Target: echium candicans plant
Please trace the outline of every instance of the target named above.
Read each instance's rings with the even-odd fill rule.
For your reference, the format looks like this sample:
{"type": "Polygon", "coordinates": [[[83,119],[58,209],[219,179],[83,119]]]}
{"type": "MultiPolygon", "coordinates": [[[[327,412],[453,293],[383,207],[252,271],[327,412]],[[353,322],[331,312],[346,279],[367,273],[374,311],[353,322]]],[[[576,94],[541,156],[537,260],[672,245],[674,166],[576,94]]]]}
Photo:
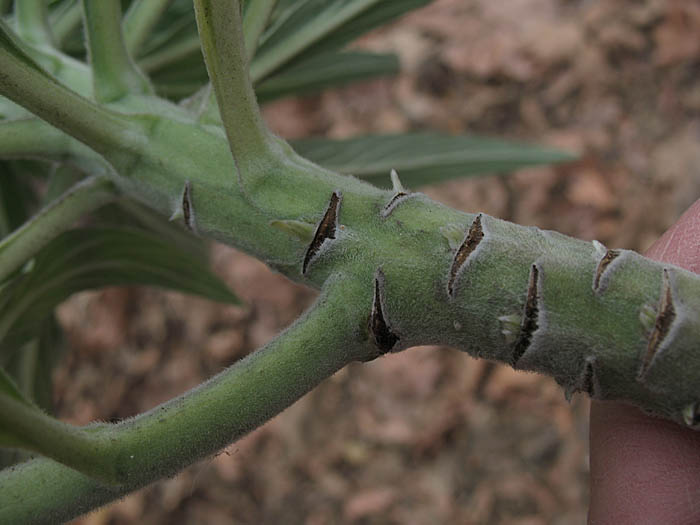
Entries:
{"type": "Polygon", "coordinates": [[[553,376],[569,394],[582,391],[599,400],[622,400],[695,429],[700,420],[700,277],[675,266],[655,262],[631,252],[449,208],[403,186],[393,167],[413,186],[476,171],[501,171],[523,165],[564,159],[558,152],[492,141],[430,135],[378,136],[339,141],[316,139],[291,144],[270,133],[261,118],[257,101],[395,71],[395,57],[339,49],[358,35],[428,1],[319,0],[194,0],[194,11],[186,1],[134,0],[122,16],[120,0],[53,1],[0,1],[0,130],[2,239],[0,251],[0,447],[34,456],[0,471],[0,523],[59,522],[93,509],[210,455],[274,416],[344,365],[425,344],[448,345],[481,357],[553,376]],[[106,285],[140,283],[173,288],[230,303],[237,300],[207,269],[198,235],[243,248],[289,278],[320,290],[316,304],[275,340],[193,390],[126,421],[74,427],[49,416],[50,365],[58,345],[53,306],[75,291],[106,285]],[[375,180],[380,172],[392,185],[386,190],[338,171],[375,180]],[[76,220],[89,213],[94,217],[90,227],[73,228],[76,220]],[[27,221],[34,197],[42,208],[27,221]]]}

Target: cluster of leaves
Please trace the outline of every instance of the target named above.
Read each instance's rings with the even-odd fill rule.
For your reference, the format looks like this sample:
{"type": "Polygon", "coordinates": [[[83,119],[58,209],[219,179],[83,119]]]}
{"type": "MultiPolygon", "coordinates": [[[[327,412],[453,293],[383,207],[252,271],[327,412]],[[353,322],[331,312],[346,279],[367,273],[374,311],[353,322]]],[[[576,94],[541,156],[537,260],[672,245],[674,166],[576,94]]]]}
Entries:
{"type": "MultiPolygon", "coordinates": [[[[50,412],[51,370],[60,352],[60,330],[53,314],[55,307],[76,291],[112,285],[154,285],[203,296],[216,301],[238,303],[236,296],[208,269],[205,243],[180,227],[132,201],[120,199],[95,212],[89,221],[52,239],[29,262],[0,281],[0,389],[18,399],[23,396],[50,412]]],[[[278,0],[250,51],[255,50],[249,67],[260,103],[399,72],[397,56],[344,49],[355,38],[412,10],[428,4],[430,0],[379,1],[375,0],[278,0]]],[[[507,171],[528,165],[562,161],[568,157],[557,151],[493,139],[445,136],[431,133],[355,137],[347,140],[311,138],[292,143],[303,156],[336,171],[352,174],[379,184],[387,184],[389,169],[399,169],[405,182],[414,187],[457,177],[507,171]]],[[[129,13],[140,2],[124,2],[126,43],[141,69],[149,76],[158,94],[187,106],[207,94],[207,74],[202,57],[191,0],[173,0],[148,32],[131,38],[129,13]]],[[[97,167],[49,157],[40,160],[3,157],[0,146],[0,236],[5,239],[40,210],[97,167]]],[[[78,92],[90,97],[90,71],[81,64],[86,58],[81,21],[81,6],[79,0],[52,0],[49,13],[54,48],[28,43],[44,67],[73,60],[73,76],[60,79],[78,92]]],[[[0,96],[0,125],[34,118],[24,110],[0,96]]],[[[17,28],[17,19],[8,2],[0,1],[1,23],[17,28]]],[[[0,457],[0,466],[21,459],[14,453],[0,457]]],[[[0,259],[7,244],[0,240],[0,259]]],[[[208,122],[216,124],[219,115],[213,114],[208,122]]],[[[245,3],[247,11],[254,1],[245,3]]]]}

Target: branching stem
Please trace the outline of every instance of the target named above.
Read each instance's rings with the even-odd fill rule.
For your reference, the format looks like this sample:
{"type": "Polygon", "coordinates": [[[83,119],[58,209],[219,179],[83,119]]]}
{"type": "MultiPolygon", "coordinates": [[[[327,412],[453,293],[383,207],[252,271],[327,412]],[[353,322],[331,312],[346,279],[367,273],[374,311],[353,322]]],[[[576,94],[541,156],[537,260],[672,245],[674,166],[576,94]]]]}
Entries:
{"type": "Polygon", "coordinates": [[[112,111],[97,105],[67,88],[41,68],[25,53],[0,20],[0,93],[46,121],[78,139],[100,153],[110,150],[115,143],[128,143],[127,137],[137,131],[134,125],[127,119],[112,111]]]}
{"type": "Polygon", "coordinates": [[[245,54],[239,1],[219,2],[212,0],[195,0],[195,9],[201,44],[210,78],[216,95],[220,112],[234,159],[242,175],[259,169],[261,159],[268,158],[271,144],[268,133],[259,111],[253,89],[248,77],[247,58],[245,54]]]}

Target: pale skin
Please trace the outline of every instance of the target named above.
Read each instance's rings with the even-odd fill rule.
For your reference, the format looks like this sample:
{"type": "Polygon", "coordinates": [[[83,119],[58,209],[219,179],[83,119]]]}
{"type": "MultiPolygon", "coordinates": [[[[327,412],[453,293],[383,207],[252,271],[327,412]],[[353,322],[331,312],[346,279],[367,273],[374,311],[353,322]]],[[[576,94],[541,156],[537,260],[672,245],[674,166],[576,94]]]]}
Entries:
{"type": "MultiPolygon", "coordinates": [[[[641,411],[618,403],[593,401],[591,406],[590,427],[591,467],[589,525],[617,524],[700,524],[700,432],[686,429],[677,424],[645,415],[641,411]]],[[[697,200],[683,215],[645,254],[650,258],[675,264],[700,274],[700,200],[697,200]]]]}

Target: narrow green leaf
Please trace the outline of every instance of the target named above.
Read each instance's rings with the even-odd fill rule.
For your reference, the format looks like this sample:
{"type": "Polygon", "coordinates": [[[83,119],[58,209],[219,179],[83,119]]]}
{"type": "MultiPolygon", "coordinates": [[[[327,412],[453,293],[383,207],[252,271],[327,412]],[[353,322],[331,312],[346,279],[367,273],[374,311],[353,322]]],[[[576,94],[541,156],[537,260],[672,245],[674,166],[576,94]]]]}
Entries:
{"type": "MultiPolygon", "coordinates": [[[[3,366],[22,397],[31,402],[49,414],[53,411],[52,392],[52,373],[56,363],[65,346],[63,341],[61,329],[53,315],[38,326],[37,331],[39,337],[29,341],[18,351],[10,353],[7,365],[2,361],[7,361],[0,352],[0,375],[3,374],[3,366]]],[[[0,469],[25,461],[32,455],[17,448],[12,449],[0,449],[0,469]]],[[[9,446],[21,446],[22,442],[3,429],[0,422],[0,443],[5,443],[9,446]]],[[[0,392],[4,391],[0,386],[0,392]]]]}
{"type": "Polygon", "coordinates": [[[203,65],[203,59],[201,53],[199,36],[195,33],[186,38],[179,38],[166,47],[158,49],[152,53],[140,59],[139,63],[142,69],[150,73],[157,72],[168,68],[173,69],[186,60],[191,61],[195,59],[203,65]]]}
{"type": "Polygon", "coordinates": [[[106,177],[94,176],[81,181],[57,198],[49,202],[31,219],[26,221],[0,242],[0,282],[4,282],[9,277],[17,272],[40,252],[54,237],[67,230],[83,215],[115,199],[116,195],[112,182],[106,177]]]}
{"type": "Polygon", "coordinates": [[[178,42],[189,39],[193,36],[197,36],[197,30],[192,0],[173,0],[170,4],[167,10],[163,13],[154,29],[143,43],[138,55],[140,57],[144,57],[148,55],[171,47],[178,42]]]}
{"type": "Polygon", "coordinates": [[[461,177],[507,172],[528,166],[569,161],[575,159],[573,155],[559,150],[510,141],[480,137],[450,136],[431,133],[411,133],[391,135],[371,135],[342,140],[314,138],[295,141],[291,144],[299,154],[329,169],[357,176],[383,187],[390,187],[390,169],[396,169],[405,185],[409,187],[416,187],[461,177]]]}
{"type": "Polygon", "coordinates": [[[15,382],[5,370],[0,366],[0,392],[26,404],[31,406],[31,403],[23,396],[15,382]]]}
{"type": "Polygon", "coordinates": [[[52,372],[65,348],[66,344],[63,337],[63,332],[54,315],[50,315],[39,327],[39,338],[36,344],[36,355],[32,373],[31,398],[38,406],[49,413],[53,412],[52,372]]]}
{"type": "Polygon", "coordinates": [[[0,356],[0,364],[12,378],[21,394],[26,398],[47,412],[52,412],[52,371],[64,347],[61,329],[53,314],[35,327],[35,337],[24,344],[17,351],[5,352],[6,355],[0,356]]]}
{"type": "Polygon", "coordinates": [[[277,0],[256,0],[255,2],[247,1],[243,2],[243,20],[244,38],[246,51],[249,58],[255,55],[258,41],[268,22],[271,12],[274,8],[277,0]]]}
{"type": "MultiPolygon", "coordinates": [[[[365,2],[368,6],[353,18],[353,4],[360,4],[359,0],[295,0],[291,2],[277,2],[271,23],[260,40],[266,46],[254,56],[251,66],[251,79],[255,84],[258,79],[265,78],[255,89],[261,103],[288,95],[310,92],[380,75],[394,74],[399,66],[393,56],[364,53],[352,53],[337,55],[333,52],[366,32],[429,2],[431,0],[404,0],[400,2],[365,2]],[[281,60],[279,53],[287,53],[294,44],[298,51],[281,60]],[[329,29],[332,24],[340,24],[334,32],[329,29]]],[[[207,75],[200,51],[191,3],[187,5],[175,1],[146,43],[139,62],[140,66],[149,73],[158,93],[174,99],[191,95],[207,81],[207,75]]]]}
{"type": "Polygon", "coordinates": [[[152,81],[156,87],[156,91],[172,98],[182,98],[190,95],[207,83],[208,79],[207,70],[200,52],[198,48],[196,54],[180,57],[175,61],[150,73],[152,81]]]}
{"type": "Polygon", "coordinates": [[[399,1],[381,1],[341,26],[308,48],[297,59],[304,60],[312,56],[341,48],[368,32],[392,21],[412,11],[425,6],[434,0],[403,0],[399,1]]]}
{"type": "Polygon", "coordinates": [[[206,242],[186,229],[180,224],[165,217],[161,214],[136,201],[129,199],[122,199],[116,203],[104,207],[95,214],[96,226],[112,228],[117,227],[125,227],[142,230],[155,235],[189,257],[197,258],[204,265],[208,264],[208,254],[206,242]]]}
{"type": "Polygon", "coordinates": [[[361,52],[348,52],[338,53],[332,52],[314,56],[301,62],[297,62],[267,78],[256,86],[256,92],[259,102],[264,102],[289,95],[296,95],[321,90],[328,87],[339,85],[384,75],[398,74],[399,66],[398,58],[391,54],[380,54],[361,52]]]}
{"type": "Polygon", "coordinates": [[[257,53],[251,65],[251,77],[254,82],[263,79],[288,63],[306,60],[314,56],[339,49],[368,31],[419,7],[426,5],[432,0],[406,0],[390,2],[377,0],[302,0],[293,2],[285,1],[279,2],[272,15],[272,22],[261,38],[257,53]]]}
{"type": "MultiPolygon", "coordinates": [[[[20,406],[23,411],[32,412],[36,411],[37,407],[30,402],[22,393],[17,383],[3,367],[0,367],[0,396],[6,396],[16,401],[20,402],[20,406]]],[[[19,447],[23,444],[21,439],[16,436],[12,430],[12,428],[8,428],[0,421],[0,447],[14,448],[19,447]]],[[[12,457],[5,457],[4,460],[8,460],[12,457]]]]}
{"type": "Polygon", "coordinates": [[[68,38],[75,35],[80,24],[82,16],[80,0],[64,0],[66,1],[54,2],[51,7],[50,20],[51,28],[59,48],[63,48],[64,44],[68,38]]]}
{"type": "Polygon", "coordinates": [[[129,7],[125,14],[122,22],[125,45],[130,55],[134,56],[137,52],[140,46],[152,31],[168,7],[170,0],[134,0],[129,7]]]}
{"type": "Polygon", "coordinates": [[[269,75],[281,66],[300,56],[303,51],[339,28],[352,19],[379,2],[379,0],[302,0],[287,8],[283,15],[277,17],[276,23],[261,37],[257,53],[251,64],[250,75],[254,82],[260,80],[269,75]]]}
{"type": "Polygon", "coordinates": [[[36,203],[36,199],[28,183],[26,177],[19,176],[14,167],[12,162],[2,161],[0,164],[0,239],[4,237],[17,228],[29,217],[30,211],[30,206],[36,203]]]}
{"type": "Polygon", "coordinates": [[[59,303],[76,291],[115,285],[151,285],[203,296],[212,300],[234,304],[240,303],[237,298],[208,268],[199,256],[187,254],[175,249],[158,235],[140,230],[121,228],[91,228],[67,231],[50,241],[20,275],[0,289],[0,339],[5,347],[16,347],[34,335],[37,324],[47,317],[59,303]]]}

